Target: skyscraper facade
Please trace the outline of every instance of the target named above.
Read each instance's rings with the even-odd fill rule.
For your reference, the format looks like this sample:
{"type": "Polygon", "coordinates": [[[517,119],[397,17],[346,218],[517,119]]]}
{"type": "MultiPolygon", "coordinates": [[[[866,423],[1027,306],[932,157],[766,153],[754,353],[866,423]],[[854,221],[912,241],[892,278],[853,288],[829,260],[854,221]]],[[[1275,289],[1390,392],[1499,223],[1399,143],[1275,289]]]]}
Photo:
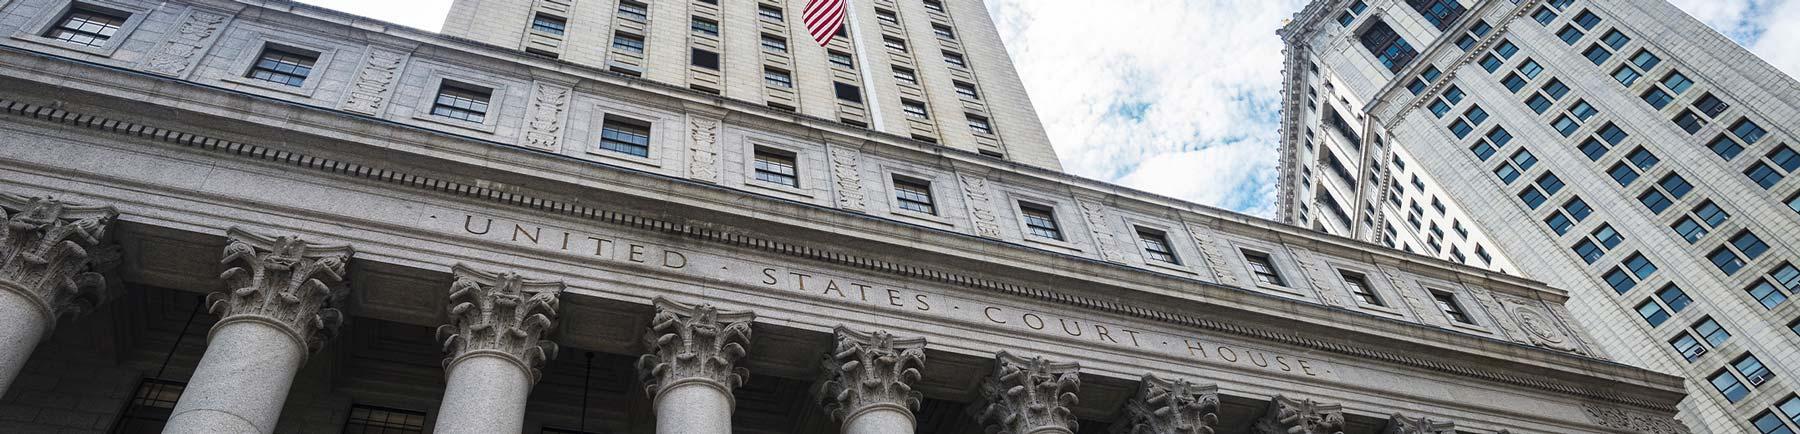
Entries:
{"type": "Polygon", "coordinates": [[[1288,223],[1542,280],[1572,293],[1571,310],[1620,361],[1686,377],[1689,394],[1680,417],[1698,432],[1790,433],[1800,429],[1800,404],[1793,379],[1800,371],[1800,304],[1787,301],[1800,290],[1800,179],[1800,156],[1791,122],[1800,106],[1800,84],[1664,0],[1320,0],[1311,3],[1279,32],[1287,43],[1279,219],[1288,223]],[[1467,228],[1447,237],[1435,229],[1444,225],[1467,228]],[[1485,250],[1473,259],[1451,249],[1485,250]]]}

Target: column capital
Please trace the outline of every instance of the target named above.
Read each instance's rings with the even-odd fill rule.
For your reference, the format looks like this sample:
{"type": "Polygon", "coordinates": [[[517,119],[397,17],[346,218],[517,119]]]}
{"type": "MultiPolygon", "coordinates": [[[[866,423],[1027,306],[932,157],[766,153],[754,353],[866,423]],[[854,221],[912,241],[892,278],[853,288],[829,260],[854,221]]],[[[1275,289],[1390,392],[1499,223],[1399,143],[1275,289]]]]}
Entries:
{"type": "Polygon", "coordinates": [[[1310,399],[1294,400],[1278,395],[1271,399],[1269,407],[1263,418],[1256,423],[1252,432],[1259,434],[1342,434],[1345,424],[1345,419],[1340,405],[1321,404],[1310,399]]]}
{"type": "Polygon", "coordinates": [[[1137,395],[1125,404],[1125,416],[1112,427],[1112,434],[1213,434],[1219,422],[1220,403],[1217,386],[1197,386],[1184,379],[1167,380],[1148,374],[1142,379],[1137,395]]]}
{"type": "Polygon", "coordinates": [[[1411,418],[1395,412],[1390,418],[1389,422],[1382,434],[1456,434],[1455,423],[1435,421],[1427,417],[1411,418]]]}
{"type": "Polygon", "coordinates": [[[823,358],[824,377],[819,390],[822,403],[831,416],[840,422],[847,422],[852,416],[872,407],[885,406],[904,409],[909,415],[918,408],[922,400],[922,393],[911,388],[921,377],[921,369],[925,361],[924,347],[927,341],[922,337],[898,338],[884,331],[864,333],[839,325],[835,330],[835,349],[823,358]]]}
{"type": "Polygon", "coordinates": [[[106,299],[106,281],[104,274],[117,265],[121,256],[119,248],[111,243],[106,234],[119,213],[110,206],[77,205],[46,197],[28,197],[0,193],[0,218],[5,226],[0,229],[0,290],[15,292],[34,302],[34,306],[46,319],[46,330],[53,328],[59,317],[80,315],[92,310],[106,299]]]}
{"type": "Polygon", "coordinates": [[[1077,421],[1071,407],[1078,403],[1077,394],[1080,386],[1079,365],[1075,363],[1053,362],[1040,357],[1023,358],[1004,351],[997,354],[994,373],[981,383],[982,400],[970,407],[971,412],[990,434],[1032,434],[1046,431],[1072,433],[1077,430],[1077,421]]]}
{"type": "Polygon", "coordinates": [[[227,243],[220,262],[228,267],[221,275],[226,287],[207,296],[208,312],[221,316],[213,331],[231,323],[244,321],[264,323],[283,331],[308,353],[315,352],[334,336],[343,318],[338,308],[347,292],[345,267],[355,251],[350,245],[330,245],[310,243],[296,236],[272,236],[259,234],[237,227],[227,229],[227,243]]]}
{"type": "Polygon", "coordinates": [[[654,300],[655,314],[644,339],[649,352],[638,359],[637,366],[647,395],[655,399],[664,389],[695,381],[716,388],[731,397],[731,391],[745,382],[749,374],[748,369],[736,365],[746,355],[751,339],[751,325],[755,317],[754,312],[722,310],[710,304],[689,305],[659,297],[654,300]]]}
{"type": "Polygon", "coordinates": [[[515,364],[535,383],[540,377],[543,363],[557,356],[558,345],[542,338],[556,329],[561,292],[566,288],[563,282],[526,279],[517,273],[481,271],[459,263],[452,266],[453,282],[449,291],[449,323],[438,327],[437,334],[446,356],[442,364],[447,371],[466,358],[477,356],[499,357],[515,364]]]}

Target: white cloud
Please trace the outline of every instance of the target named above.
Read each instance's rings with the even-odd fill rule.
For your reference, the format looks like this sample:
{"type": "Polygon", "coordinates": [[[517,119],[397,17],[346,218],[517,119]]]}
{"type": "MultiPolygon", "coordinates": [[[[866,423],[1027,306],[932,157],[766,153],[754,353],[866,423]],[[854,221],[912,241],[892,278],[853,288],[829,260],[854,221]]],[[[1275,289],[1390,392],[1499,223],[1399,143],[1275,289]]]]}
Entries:
{"type": "Polygon", "coordinates": [[[416,28],[435,32],[440,30],[450,7],[451,0],[297,0],[301,2],[416,28]]]}
{"type": "Polygon", "coordinates": [[[1277,157],[1273,148],[1257,142],[1239,142],[1230,144],[1211,146],[1200,150],[1163,153],[1152,156],[1138,163],[1133,171],[1119,178],[1118,183],[1153,193],[1241,211],[1253,215],[1266,216],[1273,215],[1275,203],[1269,199],[1274,192],[1275,161],[1277,157]]]}

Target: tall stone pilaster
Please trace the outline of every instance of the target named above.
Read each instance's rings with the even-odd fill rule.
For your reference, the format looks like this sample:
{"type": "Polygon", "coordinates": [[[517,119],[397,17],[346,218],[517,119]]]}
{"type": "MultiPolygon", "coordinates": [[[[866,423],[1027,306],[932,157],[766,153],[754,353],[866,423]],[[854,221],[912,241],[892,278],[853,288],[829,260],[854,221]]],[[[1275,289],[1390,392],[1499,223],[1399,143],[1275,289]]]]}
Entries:
{"type": "Polygon", "coordinates": [[[990,434],[1072,434],[1079,428],[1071,408],[1078,403],[1077,395],[1080,385],[1079,364],[1052,362],[1039,357],[1021,358],[1003,351],[997,354],[994,373],[981,384],[982,399],[970,407],[971,412],[990,434]]]}
{"type": "Polygon", "coordinates": [[[208,311],[221,317],[210,331],[207,350],[171,415],[164,433],[211,433],[215,432],[266,433],[273,432],[293,379],[309,354],[334,337],[343,317],[337,307],[347,293],[345,268],[354,252],[350,246],[314,244],[297,237],[260,235],[234,227],[228,230],[222,263],[229,267],[220,275],[226,287],[207,296],[208,311]]]}
{"type": "Polygon", "coordinates": [[[658,297],[654,302],[656,312],[645,338],[648,353],[640,358],[637,364],[647,395],[652,397],[656,414],[656,432],[660,434],[731,434],[731,414],[735,406],[734,389],[745,382],[749,374],[747,369],[736,365],[748,352],[754,313],[747,311],[725,311],[708,304],[688,305],[658,297]]]}
{"type": "Polygon", "coordinates": [[[1427,417],[1411,418],[1395,412],[1392,416],[1383,434],[1456,434],[1455,423],[1435,421],[1427,417]]]}
{"type": "Polygon", "coordinates": [[[437,433],[484,433],[519,432],[523,427],[529,393],[540,377],[542,364],[557,355],[558,345],[542,338],[555,330],[560,296],[566,286],[561,282],[530,280],[513,273],[491,273],[458,264],[452,267],[454,281],[449,292],[449,323],[438,328],[437,333],[447,355],[443,363],[447,376],[446,390],[438,412],[437,433]]]}
{"type": "Polygon", "coordinates": [[[1167,380],[1151,375],[1146,375],[1141,382],[1137,395],[1125,404],[1125,417],[1114,424],[1112,434],[1214,434],[1219,422],[1218,414],[1220,403],[1216,386],[1197,386],[1183,379],[1167,380]]]}
{"type": "Polygon", "coordinates": [[[120,255],[117,247],[106,242],[107,229],[118,213],[109,206],[85,206],[66,203],[50,198],[30,198],[0,193],[0,257],[0,396],[4,394],[37,345],[51,333],[60,317],[80,315],[93,309],[107,298],[105,272],[116,266],[120,255]]]}
{"type": "Polygon", "coordinates": [[[819,395],[826,410],[842,424],[842,432],[846,434],[909,434],[915,432],[917,410],[922,400],[922,394],[911,387],[919,380],[925,359],[925,338],[899,338],[882,331],[863,333],[841,326],[835,329],[835,349],[823,358],[824,379],[820,384],[819,395]]]}
{"type": "Polygon", "coordinates": [[[1256,423],[1253,429],[1254,434],[1342,434],[1345,422],[1340,405],[1330,405],[1320,404],[1312,400],[1294,400],[1278,395],[1271,400],[1270,405],[1263,418],[1256,423]]]}

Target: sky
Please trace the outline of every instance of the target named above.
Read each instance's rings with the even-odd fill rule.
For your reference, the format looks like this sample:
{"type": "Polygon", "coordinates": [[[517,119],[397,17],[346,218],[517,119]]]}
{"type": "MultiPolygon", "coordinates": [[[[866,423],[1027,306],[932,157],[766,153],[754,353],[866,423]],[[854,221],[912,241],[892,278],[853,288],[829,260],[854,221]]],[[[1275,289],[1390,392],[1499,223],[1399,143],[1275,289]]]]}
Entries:
{"type": "MultiPolygon", "coordinates": [[[[1070,173],[1167,196],[1264,217],[1273,216],[1280,102],[1281,44],[1274,31],[1309,0],[985,0],[1065,169],[1070,173]]],[[[1800,0],[1672,0],[1675,4],[1791,75],[1800,75],[1800,26],[1776,24],[1800,22],[1800,0]]],[[[438,31],[451,0],[300,0],[309,3],[428,30],[438,31]]]]}

